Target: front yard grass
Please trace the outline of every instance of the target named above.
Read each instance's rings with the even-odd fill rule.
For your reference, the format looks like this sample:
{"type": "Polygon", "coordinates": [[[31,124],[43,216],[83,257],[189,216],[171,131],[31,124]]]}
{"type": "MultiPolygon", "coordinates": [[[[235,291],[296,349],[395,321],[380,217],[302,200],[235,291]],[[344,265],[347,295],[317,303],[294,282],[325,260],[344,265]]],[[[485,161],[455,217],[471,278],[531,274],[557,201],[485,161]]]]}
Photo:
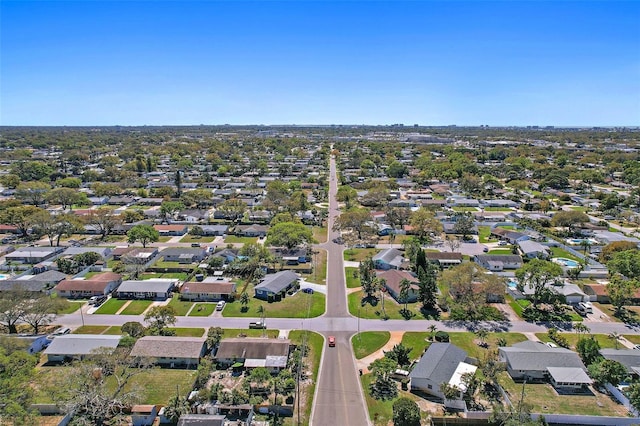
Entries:
{"type": "MultiPolygon", "coordinates": [[[[269,303],[251,296],[247,311],[242,313],[242,306],[238,297],[232,302],[228,302],[222,312],[223,317],[259,317],[258,307],[263,306],[266,312],[266,318],[308,318],[316,317],[323,314],[325,310],[325,295],[319,292],[309,294],[299,291],[293,295],[287,295],[282,301],[269,303]]],[[[246,290],[249,295],[254,294],[253,285],[249,284],[246,290]]]]}
{"type": "MultiPolygon", "coordinates": [[[[272,338],[277,338],[279,334],[279,330],[271,329],[264,330],[260,329],[223,329],[223,338],[233,338],[242,336],[247,337],[263,337],[264,332],[265,337],[272,338]]],[[[295,333],[301,331],[292,330],[290,334],[290,338],[295,333]]]]}
{"type": "Polygon", "coordinates": [[[162,278],[177,279],[183,281],[187,279],[188,274],[183,272],[168,272],[164,273],[143,273],[140,277],[141,280],[153,279],[158,278],[162,278]]]}
{"type": "Polygon", "coordinates": [[[211,243],[215,240],[216,236],[199,236],[188,234],[187,234],[179,241],[182,243],[211,243]]]}
{"type": "Polygon", "coordinates": [[[177,316],[185,316],[193,304],[195,302],[187,301],[181,301],[178,294],[174,294],[170,302],[169,301],[169,306],[174,308],[177,316]]]}
{"type": "MultiPolygon", "coordinates": [[[[311,265],[313,269],[311,273],[301,273],[301,276],[308,281],[319,284],[326,284],[327,264],[327,250],[318,250],[313,259],[311,265]]],[[[291,269],[295,272],[297,270],[291,269]]]]}
{"type": "MultiPolygon", "coordinates": [[[[542,383],[537,383],[533,384],[527,383],[524,386],[524,402],[532,405],[532,412],[544,414],[547,413],[570,414],[605,416],[627,416],[627,410],[621,405],[611,400],[608,396],[598,393],[595,395],[558,395],[551,385],[542,383]]],[[[522,383],[515,383],[506,371],[498,374],[498,380],[502,387],[507,392],[513,404],[517,404],[522,394],[523,387],[522,383]]]]}
{"type": "Polygon", "coordinates": [[[129,300],[124,300],[113,298],[111,298],[96,310],[95,314],[114,314],[122,308],[129,300]]]}
{"type": "Polygon", "coordinates": [[[505,299],[509,305],[517,315],[521,318],[522,318],[522,313],[523,311],[531,302],[525,299],[516,300],[508,294],[505,299]]]}
{"type": "Polygon", "coordinates": [[[374,248],[349,248],[344,251],[344,260],[349,261],[355,261],[359,262],[364,260],[368,257],[374,256],[378,251],[374,248]]]}
{"type": "Polygon", "coordinates": [[[314,239],[319,243],[323,243],[327,242],[327,237],[328,231],[326,226],[322,227],[317,226],[313,226],[312,228],[313,234],[314,239]]]}
{"type": "Polygon", "coordinates": [[[478,226],[478,231],[479,243],[485,243],[489,241],[491,229],[489,226],[478,226]]]}
{"type": "MultiPolygon", "coordinates": [[[[599,344],[601,349],[610,348],[615,348],[615,344],[614,340],[610,338],[605,334],[592,334],[582,335],[575,333],[560,333],[558,334],[566,338],[571,348],[571,349],[575,350],[576,345],[578,341],[581,337],[586,337],[593,336],[599,344]]],[[[536,333],[536,335],[541,341],[545,342],[554,342],[548,337],[547,333],[536,333]]],[[[622,343],[618,343],[618,348],[625,349],[622,343]]]]}
{"type": "Polygon", "coordinates": [[[190,316],[210,316],[214,311],[216,307],[216,303],[197,303],[189,315],[190,316]]]}
{"type": "Polygon", "coordinates": [[[359,269],[355,267],[346,267],[345,270],[345,274],[346,284],[347,288],[356,288],[361,286],[359,275],[359,269]]]}
{"type": "Polygon", "coordinates": [[[143,313],[153,302],[149,300],[132,300],[130,304],[119,314],[124,315],[139,315],[143,313]]]}
{"type": "Polygon", "coordinates": [[[257,237],[240,237],[233,235],[228,235],[224,240],[225,245],[226,244],[241,244],[256,243],[257,241],[257,237]]]}
{"type": "Polygon", "coordinates": [[[552,253],[552,257],[559,257],[573,260],[577,262],[581,262],[581,259],[571,254],[567,251],[559,247],[550,247],[551,253],[552,253]]]}
{"type": "MultiPolygon", "coordinates": [[[[360,305],[365,292],[361,290],[348,295],[348,299],[349,311],[352,315],[367,319],[381,319],[383,315],[382,302],[378,301],[377,305],[373,306],[368,303],[360,305]]],[[[384,295],[384,311],[390,319],[405,319],[400,312],[404,307],[404,304],[399,304],[385,292],[384,295]]],[[[413,315],[410,319],[423,319],[425,318],[420,309],[422,304],[415,302],[407,305],[408,309],[413,315]]],[[[379,293],[376,295],[379,297],[379,293]]]]}
{"type": "Polygon", "coordinates": [[[73,334],[103,334],[106,330],[110,328],[109,326],[95,325],[83,325],[74,331],[73,334]]]}
{"type": "Polygon", "coordinates": [[[384,346],[390,340],[390,332],[386,331],[368,331],[366,332],[362,332],[353,336],[351,341],[356,359],[361,359],[375,352],[384,346]]]}
{"type": "Polygon", "coordinates": [[[83,301],[68,301],[68,306],[63,309],[57,312],[57,313],[61,315],[74,313],[75,312],[82,306],[83,306],[85,302],[83,301]]]}
{"type": "Polygon", "coordinates": [[[204,328],[188,328],[172,327],[167,328],[176,332],[175,336],[180,337],[203,337],[205,330],[204,328]]]}
{"type": "Polygon", "coordinates": [[[493,249],[488,252],[489,255],[510,255],[512,254],[512,250],[510,249],[493,249]]]}

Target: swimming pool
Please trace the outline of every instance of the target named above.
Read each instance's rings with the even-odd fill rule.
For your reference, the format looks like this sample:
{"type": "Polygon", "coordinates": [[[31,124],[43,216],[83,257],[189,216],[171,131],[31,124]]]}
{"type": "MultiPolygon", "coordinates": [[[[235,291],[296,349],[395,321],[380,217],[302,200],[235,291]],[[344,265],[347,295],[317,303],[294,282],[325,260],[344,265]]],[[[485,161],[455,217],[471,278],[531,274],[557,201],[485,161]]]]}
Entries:
{"type": "Polygon", "coordinates": [[[509,281],[507,284],[510,289],[517,289],[517,283],[513,281],[509,281]]]}
{"type": "Polygon", "coordinates": [[[579,263],[576,261],[570,259],[564,258],[553,258],[552,261],[568,268],[573,268],[578,267],[579,263]]]}
{"type": "Polygon", "coordinates": [[[10,276],[5,274],[0,274],[0,280],[8,280],[6,279],[10,278],[10,276]]]}

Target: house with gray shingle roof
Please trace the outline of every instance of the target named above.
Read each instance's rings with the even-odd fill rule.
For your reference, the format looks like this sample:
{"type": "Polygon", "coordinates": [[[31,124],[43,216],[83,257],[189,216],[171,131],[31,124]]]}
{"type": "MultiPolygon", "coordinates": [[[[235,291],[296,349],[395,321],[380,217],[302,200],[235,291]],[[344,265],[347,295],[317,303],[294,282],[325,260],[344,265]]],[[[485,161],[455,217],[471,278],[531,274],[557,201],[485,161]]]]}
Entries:
{"type": "Polygon", "coordinates": [[[497,272],[507,269],[520,269],[523,265],[523,261],[521,255],[476,255],[474,259],[477,264],[490,271],[497,272]]]}
{"type": "Polygon", "coordinates": [[[286,270],[273,274],[266,275],[259,284],[255,286],[255,297],[260,299],[267,300],[270,298],[277,298],[281,296],[294,286],[298,281],[298,275],[292,271],[286,270]]]}
{"type": "Polygon", "coordinates": [[[521,241],[517,243],[523,257],[531,259],[534,258],[540,258],[545,259],[549,257],[550,251],[548,247],[539,243],[534,241],[527,240],[525,241],[521,241]]]}
{"type": "Polygon", "coordinates": [[[462,374],[470,372],[475,372],[476,368],[470,361],[465,351],[450,343],[437,343],[432,343],[415,366],[409,375],[411,390],[417,390],[444,399],[444,395],[440,390],[441,383],[446,383],[456,386],[464,392],[464,384],[460,382],[462,374]]]}
{"type": "Polygon", "coordinates": [[[230,338],[222,339],[220,343],[214,359],[219,363],[225,365],[230,365],[236,362],[242,362],[245,368],[251,368],[264,367],[272,371],[278,371],[286,367],[289,354],[291,341],[289,339],[271,338],[249,338],[230,338]]]}
{"type": "Polygon", "coordinates": [[[629,374],[636,376],[640,376],[640,350],[634,349],[619,349],[606,348],[599,351],[603,358],[610,360],[616,361],[625,366],[629,374]]]}
{"type": "Polygon", "coordinates": [[[67,275],[58,271],[51,270],[33,275],[34,274],[23,275],[10,279],[0,281],[0,292],[16,290],[17,289],[37,293],[49,293],[56,285],[67,277],[67,275]]]}
{"type": "Polygon", "coordinates": [[[548,367],[565,368],[578,368],[587,370],[577,353],[565,348],[552,348],[541,342],[524,341],[509,347],[499,347],[499,357],[501,361],[506,363],[507,371],[514,380],[521,380],[526,378],[529,382],[530,380],[545,381],[551,379],[548,367]]]}
{"type": "Polygon", "coordinates": [[[48,362],[63,362],[67,360],[82,359],[103,347],[113,352],[116,349],[122,336],[116,335],[91,335],[69,334],[54,337],[51,343],[44,352],[47,356],[48,362]]]}
{"type": "Polygon", "coordinates": [[[195,368],[206,352],[206,338],[166,336],[144,336],[137,340],[130,353],[130,357],[139,358],[153,359],[156,364],[173,368],[178,367],[195,368]]]}
{"type": "Polygon", "coordinates": [[[133,299],[156,300],[165,300],[170,297],[171,293],[177,284],[177,279],[153,279],[151,280],[128,280],[121,283],[116,292],[116,297],[119,299],[133,299]]]}
{"type": "Polygon", "coordinates": [[[388,270],[389,269],[399,269],[404,261],[402,253],[397,249],[393,248],[389,248],[382,251],[373,256],[372,260],[373,260],[376,269],[388,270]]]}

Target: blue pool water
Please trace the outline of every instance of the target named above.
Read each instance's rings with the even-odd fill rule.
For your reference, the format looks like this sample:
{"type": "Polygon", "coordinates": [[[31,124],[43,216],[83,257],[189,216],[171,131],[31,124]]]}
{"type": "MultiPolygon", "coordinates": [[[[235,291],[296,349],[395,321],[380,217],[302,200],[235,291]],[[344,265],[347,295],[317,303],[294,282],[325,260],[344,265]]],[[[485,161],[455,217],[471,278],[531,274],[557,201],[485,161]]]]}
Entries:
{"type": "Polygon", "coordinates": [[[9,278],[9,275],[4,274],[0,274],[0,280],[5,280],[9,278]]]}
{"type": "Polygon", "coordinates": [[[579,266],[578,262],[575,261],[570,259],[562,258],[554,258],[553,260],[557,263],[561,265],[569,268],[573,268],[579,266]]]}
{"type": "Polygon", "coordinates": [[[517,287],[517,283],[513,281],[509,281],[507,284],[509,288],[514,289],[518,288],[517,287]]]}

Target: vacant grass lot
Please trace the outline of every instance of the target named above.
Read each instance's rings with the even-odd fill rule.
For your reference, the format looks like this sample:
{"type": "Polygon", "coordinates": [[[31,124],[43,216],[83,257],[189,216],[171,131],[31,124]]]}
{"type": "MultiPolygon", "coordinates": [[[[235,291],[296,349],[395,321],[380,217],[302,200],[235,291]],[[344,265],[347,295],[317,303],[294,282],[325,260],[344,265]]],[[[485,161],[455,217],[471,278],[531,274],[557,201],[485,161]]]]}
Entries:
{"type": "Polygon", "coordinates": [[[359,262],[362,261],[368,257],[372,257],[377,253],[377,249],[373,248],[362,248],[364,249],[356,248],[349,248],[344,251],[344,260],[351,261],[355,261],[359,262]]]}
{"type": "MultiPolygon", "coordinates": [[[[532,406],[532,412],[541,413],[551,413],[585,415],[616,416],[627,416],[626,409],[622,406],[613,401],[607,396],[603,394],[590,395],[586,396],[580,395],[558,395],[551,385],[547,384],[531,384],[527,383],[524,387],[524,401],[532,406]]],[[[503,388],[508,394],[511,401],[515,404],[519,401],[522,394],[523,385],[520,383],[515,383],[505,371],[499,374],[499,382],[503,388]]]]}
{"type": "Polygon", "coordinates": [[[256,243],[257,241],[257,237],[240,237],[233,235],[228,235],[224,240],[225,245],[226,244],[241,244],[256,243]]]}
{"type": "Polygon", "coordinates": [[[139,315],[143,313],[153,302],[149,300],[133,300],[127,306],[121,313],[121,315],[139,315]]]}
{"type": "MultiPolygon", "coordinates": [[[[265,310],[267,318],[308,318],[316,317],[323,314],[325,310],[325,295],[321,293],[307,294],[300,291],[291,296],[289,295],[280,301],[271,303],[252,297],[248,305],[248,310],[242,313],[242,306],[238,297],[235,301],[227,303],[222,313],[223,317],[259,317],[258,309],[261,305],[265,310]]],[[[254,294],[253,285],[249,284],[246,291],[249,295],[254,294]]]]}
{"type": "MultiPolygon", "coordinates": [[[[317,250],[317,253],[313,259],[311,264],[313,271],[310,273],[300,273],[303,278],[311,282],[319,284],[326,284],[327,262],[327,250],[317,250]]],[[[303,266],[306,268],[308,264],[303,266]]],[[[294,272],[296,272],[294,268],[294,272]]]]}
{"type": "Polygon", "coordinates": [[[326,226],[322,227],[317,226],[313,226],[312,228],[313,234],[314,239],[319,243],[323,243],[327,242],[327,237],[328,231],[326,226]]]}
{"type": "Polygon", "coordinates": [[[194,308],[189,315],[190,316],[208,316],[212,314],[214,312],[216,305],[215,303],[197,303],[194,308]]]}
{"type": "MultiPolygon", "coordinates": [[[[347,295],[348,299],[349,311],[352,315],[367,319],[380,319],[383,313],[381,300],[375,307],[368,303],[364,305],[360,305],[364,294],[361,290],[347,295]]],[[[384,312],[388,315],[389,319],[404,319],[400,312],[404,305],[399,304],[385,292],[384,295],[384,312]]],[[[412,319],[423,319],[425,318],[420,309],[422,304],[415,302],[417,303],[409,303],[407,307],[414,314],[412,319]]],[[[379,293],[377,295],[379,298],[379,293]]]]}
{"type": "Polygon", "coordinates": [[[358,268],[354,267],[347,267],[345,268],[345,272],[346,284],[347,288],[356,288],[361,286],[360,280],[359,277],[359,272],[358,268]]]}
{"type": "Polygon", "coordinates": [[[127,300],[122,300],[114,298],[110,298],[110,299],[97,309],[95,313],[98,314],[114,314],[127,303],[127,300]]]}
{"type": "Polygon", "coordinates": [[[106,330],[110,328],[109,326],[93,325],[84,325],[80,327],[73,331],[73,334],[103,334],[106,330]]]}

